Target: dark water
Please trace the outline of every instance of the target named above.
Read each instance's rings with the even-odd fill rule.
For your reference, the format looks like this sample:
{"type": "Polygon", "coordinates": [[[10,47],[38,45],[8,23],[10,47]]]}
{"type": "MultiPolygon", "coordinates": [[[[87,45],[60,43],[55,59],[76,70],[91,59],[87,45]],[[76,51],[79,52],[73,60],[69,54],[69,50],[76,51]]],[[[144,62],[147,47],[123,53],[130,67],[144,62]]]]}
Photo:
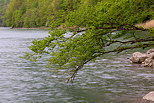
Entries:
{"type": "Polygon", "coordinates": [[[27,61],[18,57],[23,55],[24,53],[29,51],[27,48],[30,44],[33,39],[38,39],[43,37],[47,35],[47,31],[43,30],[17,30],[13,29],[13,30],[5,28],[0,28],[0,103],[133,103],[133,100],[144,95],[150,91],[153,91],[154,87],[154,70],[151,68],[145,68],[130,64],[127,58],[131,55],[127,54],[116,55],[110,54],[100,58],[95,62],[87,64],[82,71],[80,71],[75,80],[73,84],[69,84],[65,83],[64,76],[62,75],[56,75],[56,73],[51,72],[52,68],[44,68],[45,63],[43,60],[40,62],[35,62],[37,63],[27,61]]]}

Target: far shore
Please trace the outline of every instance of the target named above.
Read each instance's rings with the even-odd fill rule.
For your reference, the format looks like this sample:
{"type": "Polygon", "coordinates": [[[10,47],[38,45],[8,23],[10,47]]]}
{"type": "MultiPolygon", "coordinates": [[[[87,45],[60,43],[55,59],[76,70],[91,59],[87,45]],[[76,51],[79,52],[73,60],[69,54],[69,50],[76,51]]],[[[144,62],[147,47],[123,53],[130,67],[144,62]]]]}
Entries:
{"type": "MultiPolygon", "coordinates": [[[[134,26],[140,27],[144,27],[142,28],[147,29],[154,28],[154,20],[149,20],[151,21],[147,21],[144,23],[137,24],[134,26]]],[[[50,29],[50,27],[36,27],[28,28],[22,27],[24,28],[20,27],[22,28],[10,28],[13,29],[50,29]]]]}
{"type": "Polygon", "coordinates": [[[51,28],[49,27],[32,27],[28,28],[24,27],[17,27],[13,28],[15,27],[10,27],[10,29],[43,29],[47,30],[51,28]]]}
{"type": "MultiPolygon", "coordinates": [[[[147,21],[143,23],[138,24],[134,25],[137,27],[141,27],[145,29],[147,29],[154,28],[154,20],[149,20],[151,21],[147,21]]],[[[26,27],[9,27],[7,28],[14,29],[41,29],[48,30],[52,28],[50,27],[28,27],[30,28],[26,27]]],[[[60,26],[60,28],[61,28],[61,27],[60,26]]]]}

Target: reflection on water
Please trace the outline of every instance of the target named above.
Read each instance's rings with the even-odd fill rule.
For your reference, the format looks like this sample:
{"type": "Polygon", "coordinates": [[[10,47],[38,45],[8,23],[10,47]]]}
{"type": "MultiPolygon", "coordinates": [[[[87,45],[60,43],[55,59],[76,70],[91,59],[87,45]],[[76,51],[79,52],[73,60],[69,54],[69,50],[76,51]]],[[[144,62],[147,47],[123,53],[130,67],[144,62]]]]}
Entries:
{"type": "Polygon", "coordinates": [[[12,29],[0,28],[0,103],[130,103],[136,98],[142,96],[148,92],[153,90],[154,86],[154,70],[151,68],[145,68],[130,64],[126,58],[130,56],[129,54],[125,55],[124,54],[118,55],[107,55],[96,60],[96,62],[92,62],[88,64],[80,71],[75,80],[73,84],[68,84],[64,82],[61,75],[57,75],[51,72],[51,69],[47,68],[44,68],[44,61],[36,62],[37,63],[27,61],[18,57],[23,55],[25,52],[29,51],[27,48],[30,44],[33,39],[39,39],[47,35],[47,31],[43,30],[18,30],[12,29]]]}

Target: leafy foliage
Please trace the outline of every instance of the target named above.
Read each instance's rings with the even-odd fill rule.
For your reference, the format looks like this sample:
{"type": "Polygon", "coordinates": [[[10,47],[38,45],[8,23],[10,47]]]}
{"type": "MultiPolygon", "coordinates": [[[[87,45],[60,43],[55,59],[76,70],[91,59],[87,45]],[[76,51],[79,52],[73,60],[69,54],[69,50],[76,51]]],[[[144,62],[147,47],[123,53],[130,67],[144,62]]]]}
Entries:
{"type": "MultiPolygon", "coordinates": [[[[63,3],[56,4],[59,5],[63,4],[62,9],[58,10],[55,6],[53,11],[57,14],[52,18],[55,20],[52,25],[56,29],[52,29],[49,36],[40,40],[34,40],[33,45],[29,47],[35,54],[35,56],[46,53],[51,56],[46,60],[53,66],[60,69],[66,69],[73,72],[71,79],[75,79],[74,78],[78,70],[80,70],[83,66],[83,65],[92,60],[107,53],[116,52],[121,52],[125,50],[137,48],[154,47],[154,36],[153,29],[145,29],[141,27],[136,27],[135,24],[143,22],[154,18],[154,12],[153,5],[154,7],[154,2],[150,0],[96,0],[94,3],[94,0],[81,0],[81,5],[77,7],[75,6],[79,4],[74,4],[73,6],[69,6],[67,9],[63,3]]],[[[79,0],[73,0],[71,3],[79,0]]]]}

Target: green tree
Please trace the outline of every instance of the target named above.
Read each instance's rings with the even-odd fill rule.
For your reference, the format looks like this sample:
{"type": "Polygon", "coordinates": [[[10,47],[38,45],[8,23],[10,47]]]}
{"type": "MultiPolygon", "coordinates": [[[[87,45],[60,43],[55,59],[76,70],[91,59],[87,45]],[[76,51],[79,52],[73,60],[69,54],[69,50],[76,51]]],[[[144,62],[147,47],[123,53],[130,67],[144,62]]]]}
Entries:
{"type": "Polygon", "coordinates": [[[154,15],[154,3],[150,0],[101,0],[101,1],[90,4],[92,5],[87,5],[88,1],[76,10],[74,10],[68,13],[66,19],[65,17],[65,22],[61,22],[61,25],[63,25],[63,29],[57,29],[51,30],[50,35],[46,37],[41,40],[34,40],[33,45],[29,47],[35,54],[30,56],[31,57],[46,53],[52,56],[47,59],[50,65],[54,66],[56,68],[62,69],[66,69],[73,73],[70,79],[73,80],[78,70],[79,70],[88,62],[97,58],[105,54],[113,52],[121,52],[125,50],[137,48],[141,48],[152,47],[154,46],[154,29],[145,29],[141,27],[136,27],[135,24],[143,22],[147,20],[153,19],[154,15]],[[66,37],[65,33],[70,35],[70,37],[66,37]],[[146,34],[141,33],[146,30],[146,34]]]}
{"type": "Polygon", "coordinates": [[[0,26],[5,26],[4,21],[3,23],[4,19],[3,16],[5,12],[5,10],[7,6],[6,6],[9,1],[10,0],[0,0],[0,26]]]}
{"type": "Polygon", "coordinates": [[[5,22],[7,26],[12,26],[13,27],[19,25],[21,24],[18,24],[20,22],[21,23],[21,19],[23,11],[22,13],[21,9],[22,11],[22,1],[20,0],[11,0],[9,3],[7,9],[6,7],[6,12],[4,14],[5,22]]]}
{"type": "Polygon", "coordinates": [[[4,20],[7,25],[7,26],[18,27],[33,27],[48,26],[52,24],[54,24],[53,27],[61,25],[59,24],[65,21],[64,20],[64,19],[69,12],[74,10],[79,6],[80,2],[80,0],[10,0],[4,14],[4,20]]]}

